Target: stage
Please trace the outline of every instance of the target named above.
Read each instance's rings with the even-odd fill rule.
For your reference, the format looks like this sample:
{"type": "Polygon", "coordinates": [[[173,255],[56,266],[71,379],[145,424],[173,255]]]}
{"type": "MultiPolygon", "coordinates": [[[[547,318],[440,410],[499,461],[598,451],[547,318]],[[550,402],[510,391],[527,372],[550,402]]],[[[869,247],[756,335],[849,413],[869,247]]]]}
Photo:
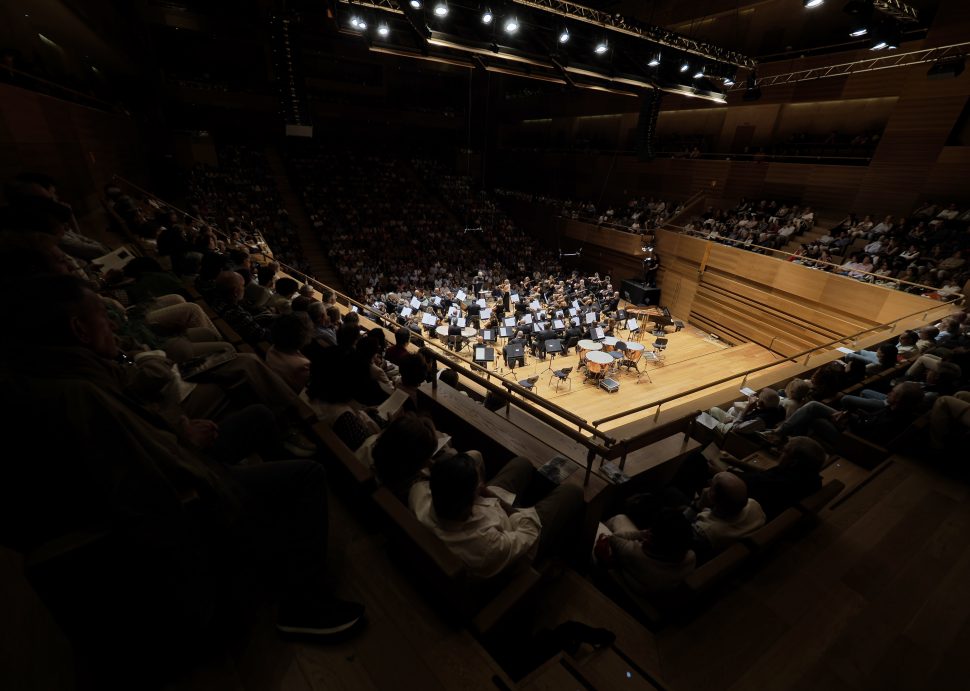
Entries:
{"type": "MultiPolygon", "coordinates": [[[[588,421],[592,421],[716,381],[734,372],[740,372],[779,360],[779,356],[753,343],[731,346],[690,325],[686,325],[680,332],[668,327],[668,342],[662,362],[649,362],[643,357],[638,363],[641,374],[639,380],[635,371],[622,368],[612,377],[621,386],[612,394],[590,381],[584,382],[585,372],[577,369],[579,358],[575,351],[543,360],[528,356],[526,365],[510,371],[501,360],[501,343],[495,348],[497,361],[489,364],[489,371],[493,376],[516,382],[539,375],[533,393],[588,421]],[[571,378],[557,386],[552,371],[572,366],[571,378]]],[[[642,413],[601,425],[606,431],[629,423],[647,414],[642,413]]],[[[647,331],[640,342],[650,351],[655,337],[647,331]]],[[[467,347],[455,356],[470,362],[472,355],[471,347],[467,347]]],[[[705,396],[709,391],[686,397],[678,403],[705,396]]],[[[627,340],[627,331],[617,333],[619,340],[627,340]]],[[[475,390],[475,385],[462,378],[460,382],[475,390]]]]}

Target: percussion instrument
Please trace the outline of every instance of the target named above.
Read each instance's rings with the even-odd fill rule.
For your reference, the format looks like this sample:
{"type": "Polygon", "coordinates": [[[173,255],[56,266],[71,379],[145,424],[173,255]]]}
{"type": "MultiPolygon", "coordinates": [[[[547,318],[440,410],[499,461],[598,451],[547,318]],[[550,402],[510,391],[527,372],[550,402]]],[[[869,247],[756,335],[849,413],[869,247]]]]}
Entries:
{"type": "Polygon", "coordinates": [[[642,343],[636,342],[626,342],[627,348],[626,360],[635,365],[642,357],[645,351],[645,347],[642,343]]]}
{"type": "Polygon", "coordinates": [[[473,327],[464,327],[462,329],[461,336],[465,338],[470,338],[476,336],[479,332],[473,327]]]}
{"type": "Polygon", "coordinates": [[[613,351],[619,339],[615,337],[607,337],[603,339],[603,350],[607,352],[613,351]]]}
{"type": "Polygon", "coordinates": [[[590,351],[586,357],[587,377],[601,378],[606,375],[614,360],[608,353],[596,351],[590,351]]]}
{"type": "Polygon", "coordinates": [[[599,351],[603,348],[601,344],[591,340],[586,339],[578,341],[580,361],[581,363],[585,360],[587,355],[591,352],[599,351]]]}
{"type": "Polygon", "coordinates": [[[438,335],[443,339],[447,339],[448,335],[448,328],[449,328],[447,324],[437,326],[435,330],[438,335]]]}

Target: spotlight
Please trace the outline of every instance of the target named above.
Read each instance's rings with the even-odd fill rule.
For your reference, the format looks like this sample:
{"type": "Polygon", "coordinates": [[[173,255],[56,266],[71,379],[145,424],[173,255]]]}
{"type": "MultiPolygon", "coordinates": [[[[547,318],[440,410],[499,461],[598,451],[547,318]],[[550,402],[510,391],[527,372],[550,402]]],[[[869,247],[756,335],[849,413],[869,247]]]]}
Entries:
{"type": "Polygon", "coordinates": [[[684,61],[678,70],[682,73],[683,73],[689,70],[690,66],[688,62],[684,61]]]}
{"type": "Polygon", "coordinates": [[[596,54],[601,55],[607,52],[608,48],[608,44],[607,41],[603,40],[596,45],[594,51],[596,54]]]}
{"type": "Polygon", "coordinates": [[[735,81],[733,77],[727,76],[729,77],[724,77],[723,83],[725,87],[730,87],[735,85],[735,81]]]}
{"type": "Polygon", "coordinates": [[[421,9],[423,5],[421,0],[410,0],[410,5],[413,9],[417,10],[421,9]]]}
{"type": "Polygon", "coordinates": [[[378,34],[382,37],[387,37],[389,34],[389,26],[385,23],[383,23],[378,26],[378,34]]]}
{"type": "Polygon", "coordinates": [[[660,65],[661,59],[661,54],[662,53],[658,52],[653,55],[647,65],[651,67],[656,67],[660,65]]]}
{"type": "Polygon", "coordinates": [[[366,28],[361,26],[361,20],[357,16],[353,16],[350,21],[351,26],[356,29],[366,28]]]}
{"type": "Polygon", "coordinates": [[[447,16],[449,12],[448,4],[442,0],[439,0],[435,5],[433,10],[435,15],[442,18],[447,16]]]}
{"type": "Polygon", "coordinates": [[[482,23],[488,25],[492,23],[493,17],[492,12],[486,8],[482,15],[482,23]]]}
{"type": "Polygon", "coordinates": [[[864,36],[868,34],[868,26],[864,25],[858,25],[849,33],[850,37],[860,37],[864,36]]]}
{"type": "Polygon", "coordinates": [[[367,29],[367,25],[365,20],[363,19],[358,19],[357,22],[357,28],[361,31],[363,31],[367,29]]]}
{"type": "Polygon", "coordinates": [[[702,67],[697,70],[694,75],[694,79],[700,79],[704,77],[705,71],[704,67],[702,67]]]}
{"type": "Polygon", "coordinates": [[[803,0],[803,4],[805,8],[814,8],[820,6],[824,3],[824,0],[803,0]]]}
{"type": "Polygon", "coordinates": [[[519,28],[519,23],[515,17],[510,17],[506,22],[504,28],[507,33],[512,34],[516,33],[519,28]]]}
{"type": "Polygon", "coordinates": [[[560,44],[564,44],[568,42],[570,38],[570,35],[567,29],[564,28],[560,34],[558,40],[560,44]]]}
{"type": "Polygon", "coordinates": [[[883,39],[874,39],[870,47],[870,49],[875,51],[880,50],[886,49],[888,47],[888,43],[883,39]]]}

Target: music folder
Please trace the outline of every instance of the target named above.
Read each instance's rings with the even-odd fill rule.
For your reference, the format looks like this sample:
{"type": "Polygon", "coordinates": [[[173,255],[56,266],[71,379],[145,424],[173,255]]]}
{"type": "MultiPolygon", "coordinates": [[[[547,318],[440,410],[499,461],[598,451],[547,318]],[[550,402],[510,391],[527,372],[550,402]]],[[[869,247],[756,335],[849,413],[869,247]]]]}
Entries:
{"type": "Polygon", "coordinates": [[[533,322],[533,318],[531,314],[525,314],[523,317],[523,322],[526,324],[532,324],[533,322]]]}
{"type": "Polygon", "coordinates": [[[635,330],[639,328],[639,324],[636,318],[630,318],[627,322],[627,326],[629,330],[635,330]]]}
{"type": "Polygon", "coordinates": [[[512,344],[507,346],[506,347],[506,355],[507,359],[524,358],[524,346],[520,344],[512,344]]]}
{"type": "Polygon", "coordinates": [[[585,319],[585,323],[590,324],[595,323],[596,321],[596,316],[595,312],[587,312],[586,315],[585,319]]]}
{"type": "Polygon", "coordinates": [[[466,320],[464,317],[460,317],[456,319],[456,326],[464,328],[466,325],[466,320]]]}
{"type": "Polygon", "coordinates": [[[410,316],[413,312],[413,310],[409,307],[404,307],[401,311],[401,315],[402,317],[406,317],[410,316]]]}
{"type": "Polygon", "coordinates": [[[421,305],[421,301],[418,298],[414,297],[413,296],[410,302],[410,306],[414,309],[418,309],[421,305]]]}
{"type": "Polygon", "coordinates": [[[514,334],[514,329],[510,327],[504,326],[499,328],[499,336],[505,338],[511,338],[514,334]]]}
{"type": "Polygon", "coordinates": [[[556,319],[553,321],[553,325],[554,329],[559,330],[564,330],[565,326],[564,322],[560,319],[556,319]]]}
{"type": "Polygon", "coordinates": [[[430,313],[423,313],[422,318],[422,324],[429,326],[435,326],[437,323],[437,318],[434,314],[430,313]]]}
{"type": "Polygon", "coordinates": [[[466,293],[464,291],[460,290],[456,293],[455,298],[459,301],[464,301],[466,297],[466,293]]]}
{"type": "Polygon", "coordinates": [[[493,362],[495,358],[494,348],[483,346],[475,346],[474,351],[474,362],[493,362]]]}
{"type": "Polygon", "coordinates": [[[551,339],[544,342],[545,352],[550,354],[562,352],[563,349],[561,341],[557,339],[551,339]]]}
{"type": "Polygon", "coordinates": [[[481,334],[484,341],[489,342],[496,342],[496,335],[494,330],[490,329],[481,330],[481,334]]]}
{"type": "Polygon", "coordinates": [[[533,323],[533,331],[534,333],[538,333],[544,330],[544,327],[542,323],[533,323]]]}
{"type": "Polygon", "coordinates": [[[511,293],[510,296],[510,303],[518,303],[520,300],[519,295],[516,293],[511,293]]]}
{"type": "Polygon", "coordinates": [[[480,312],[480,318],[486,320],[490,318],[492,313],[491,309],[487,308],[483,308],[480,312]]]}
{"type": "Polygon", "coordinates": [[[504,323],[506,327],[515,327],[516,325],[516,321],[515,317],[507,317],[504,319],[504,323]]]}
{"type": "Polygon", "coordinates": [[[605,333],[602,327],[597,327],[592,330],[592,340],[596,341],[605,339],[605,333]]]}

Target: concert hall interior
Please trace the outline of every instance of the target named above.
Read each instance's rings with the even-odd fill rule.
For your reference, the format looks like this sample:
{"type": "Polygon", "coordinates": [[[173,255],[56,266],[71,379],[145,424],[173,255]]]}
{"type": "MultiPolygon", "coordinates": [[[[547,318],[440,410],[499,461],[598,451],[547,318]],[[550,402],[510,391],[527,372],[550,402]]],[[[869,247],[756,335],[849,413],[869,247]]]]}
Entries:
{"type": "Polygon", "coordinates": [[[604,691],[956,689],[966,686],[970,563],[970,185],[970,3],[962,0],[454,0],[26,0],[0,5],[0,213],[4,474],[0,487],[0,689],[45,689],[604,691]]]}

